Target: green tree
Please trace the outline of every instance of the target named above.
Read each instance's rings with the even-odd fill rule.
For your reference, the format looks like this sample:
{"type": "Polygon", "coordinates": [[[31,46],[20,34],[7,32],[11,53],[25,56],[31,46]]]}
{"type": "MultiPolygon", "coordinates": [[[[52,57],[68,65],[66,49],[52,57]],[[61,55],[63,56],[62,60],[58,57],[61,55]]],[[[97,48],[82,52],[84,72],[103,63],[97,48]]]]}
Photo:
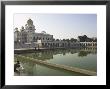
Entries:
{"type": "Polygon", "coordinates": [[[71,40],[67,39],[65,40],[68,42],[71,40]]]}
{"type": "Polygon", "coordinates": [[[56,39],[56,41],[59,41],[59,39],[56,39]]]}
{"type": "Polygon", "coordinates": [[[77,40],[78,39],[71,38],[70,41],[72,42],[76,42],[77,40]]]}

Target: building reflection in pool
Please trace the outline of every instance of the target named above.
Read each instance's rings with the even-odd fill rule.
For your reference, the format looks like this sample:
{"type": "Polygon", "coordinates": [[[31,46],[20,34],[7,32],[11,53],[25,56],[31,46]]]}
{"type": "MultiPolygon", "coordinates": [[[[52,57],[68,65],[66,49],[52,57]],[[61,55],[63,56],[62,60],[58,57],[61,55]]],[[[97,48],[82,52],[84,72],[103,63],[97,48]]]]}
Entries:
{"type": "MultiPolygon", "coordinates": [[[[62,49],[48,50],[40,51],[36,51],[36,53],[31,53],[19,54],[21,55],[32,58],[39,60],[56,63],[62,64],[79,67],[83,68],[87,69],[85,68],[95,71],[97,71],[97,58],[96,60],[97,49],[95,48],[84,48],[86,49],[82,48],[84,49],[62,49]],[[82,61],[80,59],[86,59],[82,61]]],[[[31,76],[36,75],[34,76],[39,75],[81,75],[77,73],[75,73],[77,74],[73,73],[74,74],[66,72],[65,72],[61,70],[48,67],[43,67],[43,66],[30,61],[31,60],[24,59],[26,58],[22,59],[15,55],[15,62],[19,60],[22,64],[24,68],[24,70],[23,71],[18,73],[19,74],[15,73],[15,75],[22,75],[31,76]]]]}

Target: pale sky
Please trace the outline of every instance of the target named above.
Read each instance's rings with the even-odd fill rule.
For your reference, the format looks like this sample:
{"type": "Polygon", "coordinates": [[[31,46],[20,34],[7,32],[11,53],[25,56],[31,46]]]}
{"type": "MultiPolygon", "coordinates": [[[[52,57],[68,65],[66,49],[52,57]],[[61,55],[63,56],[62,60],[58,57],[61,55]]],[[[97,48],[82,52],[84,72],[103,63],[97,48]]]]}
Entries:
{"type": "Polygon", "coordinates": [[[29,14],[22,14],[18,13],[20,14],[14,14],[14,28],[17,27],[18,27],[19,30],[22,27],[20,26],[25,26],[26,23],[29,18],[33,20],[33,24],[35,25],[36,31],[36,32],[40,33],[42,31],[46,31],[46,33],[53,35],[54,38],[57,39],[77,38],[79,36],[83,35],[87,35],[89,37],[97,37],[97,15],[95,14],[41,14],[37,13],[29,14]]]}

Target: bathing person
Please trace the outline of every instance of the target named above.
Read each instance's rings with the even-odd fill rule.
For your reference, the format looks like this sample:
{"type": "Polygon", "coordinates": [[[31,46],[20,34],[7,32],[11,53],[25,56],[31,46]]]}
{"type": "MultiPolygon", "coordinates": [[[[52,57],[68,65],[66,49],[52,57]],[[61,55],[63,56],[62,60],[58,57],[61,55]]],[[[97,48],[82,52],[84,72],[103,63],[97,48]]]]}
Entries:
{"type": "Polygon", "coordinates": [[[14,72],[15,72],[19,71],[19,73],[21,69],[22,71],[24,69],[20,63],[18,60],[16,64],[14,64],[14,72]]]}

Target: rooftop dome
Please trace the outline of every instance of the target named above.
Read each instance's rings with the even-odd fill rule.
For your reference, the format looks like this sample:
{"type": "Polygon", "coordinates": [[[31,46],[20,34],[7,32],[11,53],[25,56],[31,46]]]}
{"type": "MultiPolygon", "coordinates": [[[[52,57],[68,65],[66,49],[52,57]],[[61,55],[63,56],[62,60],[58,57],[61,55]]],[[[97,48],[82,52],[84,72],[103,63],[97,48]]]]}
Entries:
{"type": "Polygon", "coordinates": [[[22,29],[24,29],[23,25],[21,28],[22,29]]]}
{"type": "Polygon", "coordinates": [[[17,26],[15,29],[16,30],[18,30],[17,26]]]}
{"type": "Polygon", "coordinates": [[[45,33],[47,32],[43,31],[40,33],[47,34],[45,33]]]}
{"type": "Polygon", "coordinates": [[[19,32],[18,28],[16,27],[14,30],[14,32],[19,32]]]}
{"type": "Polygon", "coordinates": [[[27,24],[28,24],[32,25],[33,23],[33,22],[30,18],[27,22],[27,24]]]}

